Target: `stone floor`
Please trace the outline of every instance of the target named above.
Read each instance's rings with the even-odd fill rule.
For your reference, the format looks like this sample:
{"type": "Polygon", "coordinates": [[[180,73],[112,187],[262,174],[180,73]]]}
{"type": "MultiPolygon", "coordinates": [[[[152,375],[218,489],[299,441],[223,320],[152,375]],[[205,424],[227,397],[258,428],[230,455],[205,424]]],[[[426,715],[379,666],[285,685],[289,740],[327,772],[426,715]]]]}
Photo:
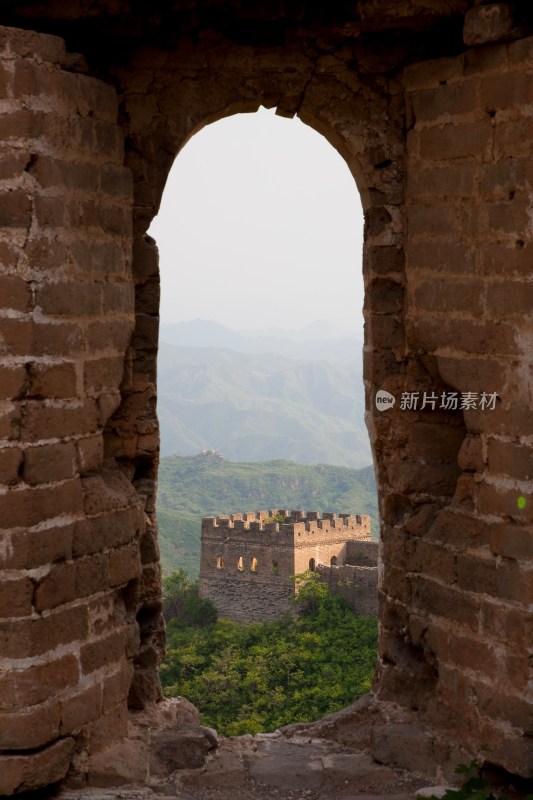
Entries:
{"type": "Polygon", "coordinates": [[[379,765],[366,752],[355,752],[326,740],[298,736],[288,739],[280,733],[222,739],[218,748],[209,756],[205,765],[199,769],[179,770],[151,789],[90,789],[63,792],[57,797],[65,800],[166,800],[170,797],[189,800],[323,800],[413,800],[417,789],[427,785],[427,781],[413,776],[406,771],[379,765]]]}
{"type": "MultiPolygon", "coordinates": [[[[311,724],[295,724],[273,733],[217,739],[215,731],[199,726],[197,710],[183,698],[166,701],[154,712],[140,714],[132,726],[129,739],[96,759],[93,765],[93,788],[65,788],[39,796],[39,800],[224,800],[409,800],[443,794],[446,786],[457,783],[454,766],[472,760],[449,740],[442,740],[408,713],[393,704],[383,704],[368,695],[349,708],[311,724]]],[[[504,794],[511,800],[525,796],[505,788],[504,794]]]]}

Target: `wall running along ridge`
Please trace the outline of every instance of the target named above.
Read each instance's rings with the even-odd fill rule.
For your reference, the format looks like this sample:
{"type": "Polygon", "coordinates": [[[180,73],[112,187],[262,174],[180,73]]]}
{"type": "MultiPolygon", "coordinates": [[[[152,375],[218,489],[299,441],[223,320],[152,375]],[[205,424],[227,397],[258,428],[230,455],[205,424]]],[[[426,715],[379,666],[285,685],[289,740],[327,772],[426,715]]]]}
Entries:
{"type": "Polygon", "coordinates": [[[157,671],[163,640],[154,504],[158,449],[155,392],[159,289],[156,245],[146,236],[174,157],[195,132],[209,122],[263,105],[310,124],[336,147],[356,179],[365,211],[365,378],[368,423],[375,460],[381,514],[379,662],[373,689],[380,701],[395,700],[477,757],[533,778],[533,615],[532,444],[533,438],[532,343],[533,19],[513,19],[514,6],[438,0],[343,4],[262,2],[256,5],[172,4],[150,11],[122,2],[28,3],[3,8],[0,36],[0,440],[0,793],[9,794],[58,781],[91,782],[98,754],[126,735],[127,707],[149,706],[160,698],[157,671]],[[402,392],[497,392],[495,409],[401,409],[402,392]],[[398,398],[394,408],[378,412],[373,399],[379,388],[398,398]]]}
{"type": "MultiPolygon", "coordinates": [[[[334,556],[340,565],[346,561],[348,544],[355,539],[367,543],[370,539],[370,520],[368,516],[326,513],[320,518],[316,512],[287,511],[273,510],[204,518],[201,527],[200,596],[212,601],[221,617],[240,622],[276,620],[292,610],[296,587],[293,578],[309,569],[312,559],[313,565],[324,564],[329,565],[334,556]],[[279,516],[285,517],[285,522],[272,522],[264,521],[279,516]]],[[[373,588],[376,595],[375,582],[373,588]]]]}

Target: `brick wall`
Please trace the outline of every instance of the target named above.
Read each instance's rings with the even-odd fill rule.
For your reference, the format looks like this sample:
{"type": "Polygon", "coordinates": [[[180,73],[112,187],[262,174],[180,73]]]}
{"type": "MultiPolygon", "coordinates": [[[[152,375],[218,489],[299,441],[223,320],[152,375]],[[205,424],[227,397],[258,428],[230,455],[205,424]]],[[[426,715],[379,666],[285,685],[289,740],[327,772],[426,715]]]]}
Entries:
{"type": "Polygon", "coordinates": [[[407,206],[409,247],[407,253],[408,342],[412,352],[423,352],[447,391],[498,392],[495,410],[464,410],[465,436],[457,457],[461,472],[450,504],[416,531],[407,567],[410,573],[409,630],[413,642],[438,664],[438,683],[430,708],[438,719],[461,706],[461,738],[482,741],[490,759],[527,772],[533,762],[530,726],[532,709],[531,652],[533,581],[530,501],[521,507],[520,497],[530,497],[533,462],[531,451],[531,254],[532,168],[531,129],[533,39],[479,49],[460,57],[412,66],[404,74],[411,112],[411,129],[407,138],[408,161],[407,206]]]}
{"type": "Polygon", "coordinates": [[[0,795],[61,779],[77,749],[75,739],[82,731],[96,749],[108,737],[126,733],[126,708],[137,629],[129,588],[139,575],[139,540],[145,519],[138,496],[127,477],[113,464],[104,462],[104,428],[119,403],[125,353],[133,330],[133,289],[131,279],[131,175],[123,165],[123,138],[117,126],[117,101],[114,89],[88,76],[67,71],[64,42],[54,37],[0,28],[0,440],[1,456],[0,493],[0,750],[10,755],[0,755],[0,795]]]}

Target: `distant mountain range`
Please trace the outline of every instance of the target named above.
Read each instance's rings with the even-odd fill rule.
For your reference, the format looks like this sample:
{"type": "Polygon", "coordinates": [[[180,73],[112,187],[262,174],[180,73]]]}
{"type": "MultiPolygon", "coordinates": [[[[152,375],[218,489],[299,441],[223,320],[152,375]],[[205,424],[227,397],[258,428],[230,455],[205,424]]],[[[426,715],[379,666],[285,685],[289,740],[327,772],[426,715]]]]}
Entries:
{"type": "Polygon", "coordinates": [[[219,454],[210,452],[190,457],[176,456],[161,458],[157,507],[162,568],[166,572],[182,567],[195,577],[198,573],[201,517],[206,516],[278,508],[370,514],[373,538],[377,540],[378,532],[377,501],[373,468],[369,467],[360,470],[324,465],[305,465],[279,460],[260,463],[232,463],[221,458],[219,454]]]}
{"type": "Polygon", "coordinates": [[[287,358],[315,361],[324,360],[332,364],[337,364],[362,370],[362,340],[354,334],[350,335],[342,329],[336,328],[324,321],[317,321],[300,330],[294,330],[272,327],[262,330],[236,331],[213,321],[197,319],[195,320],[166,325],[161,325],[160,336],[162,342],[182,347],[213,347],[227,349],[242,353],[271,354],[277,353],[287,358]]]}
{"type": "Polygon", "coordinates": [[[317,334],[334,336],[335,332],[319,322],[302,331],[284,332],[293,339],[283,337],[283,331],[271,328],[266,336],[261,332],[236,332],[214,322],[197,320],[162,327],[158,367],[158,412],[161,429],[161,449],[163,455],[191,455],[207,448],[214,448],[231,461],[261,461],[275,459],[289,459],[303,464],[324,463],[359,468],[372,463],[364,416],[364,393],[362,381],[362,344],[355,338],[313,338],[317,334]]]}

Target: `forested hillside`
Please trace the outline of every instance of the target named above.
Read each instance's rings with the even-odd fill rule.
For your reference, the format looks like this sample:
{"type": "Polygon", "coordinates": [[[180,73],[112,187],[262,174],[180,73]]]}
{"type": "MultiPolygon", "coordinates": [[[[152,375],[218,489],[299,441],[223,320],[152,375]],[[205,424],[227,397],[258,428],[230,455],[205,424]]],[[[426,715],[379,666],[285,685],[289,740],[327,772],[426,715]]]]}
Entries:
{"type": "Polygon", "coordinates": [[[183,567],[193,576],[198,575],[201,517],[270,508],[280,508],[369,514],[372,520],[373,537],[377,539],[378,531],[377,501],[373,468],[353,469],[322,464],[305,465],[279,460],[259,463],[235,462],[226,461],[215,453],[187,457],[173,456],[161,458],[157,501],[162,565],[165,573],[183,567]]]}

